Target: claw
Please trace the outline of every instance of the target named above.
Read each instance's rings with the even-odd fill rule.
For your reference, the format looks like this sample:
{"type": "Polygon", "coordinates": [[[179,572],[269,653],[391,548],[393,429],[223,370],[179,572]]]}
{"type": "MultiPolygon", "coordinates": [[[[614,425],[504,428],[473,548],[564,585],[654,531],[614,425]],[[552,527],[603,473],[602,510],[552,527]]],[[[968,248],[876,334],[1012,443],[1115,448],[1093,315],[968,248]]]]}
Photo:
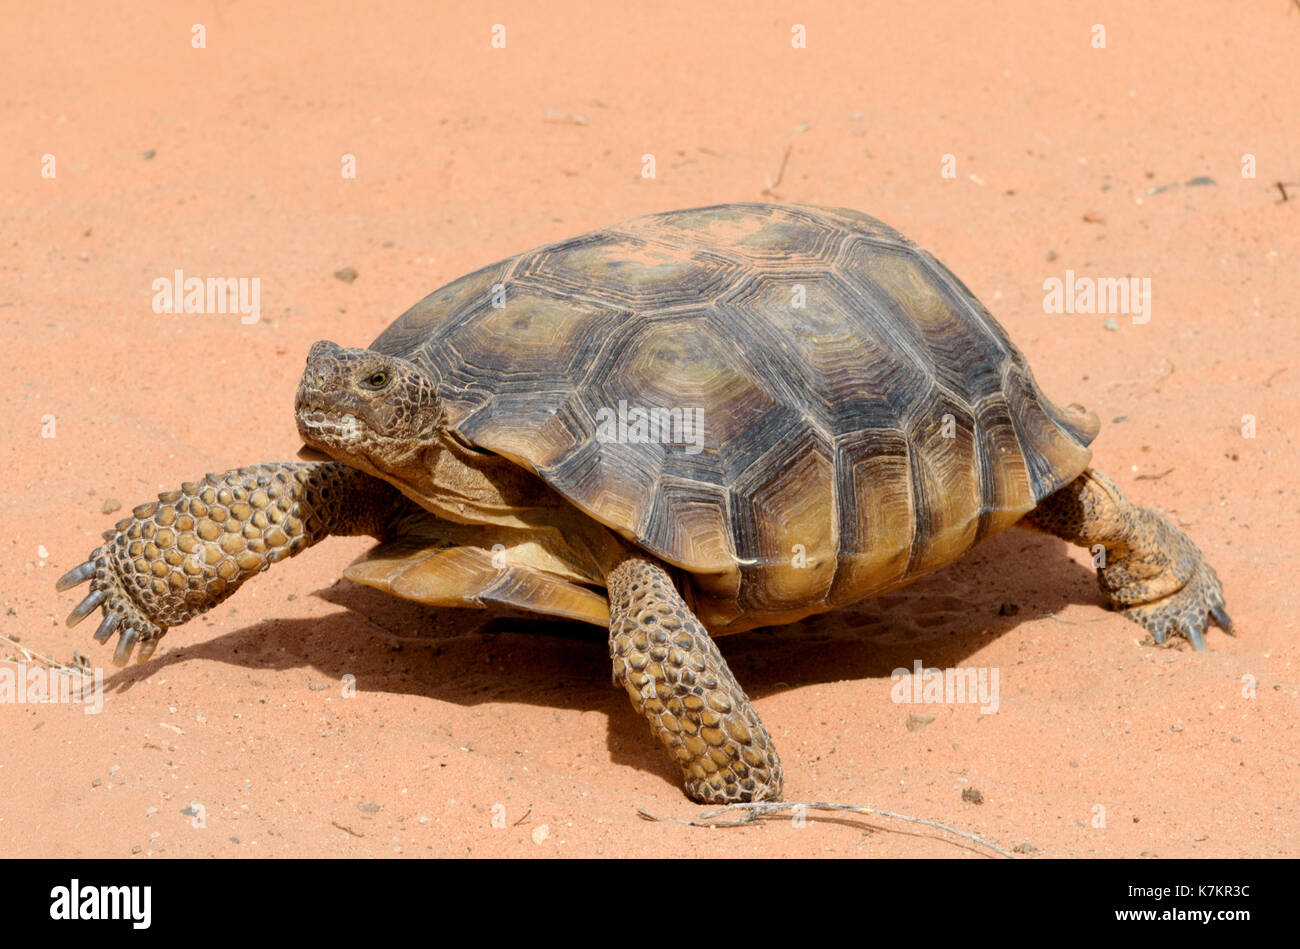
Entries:
{"type": "Polygon", "coordinates": [[[158,640],[151,640],[141,643],[137,658],[137,662],[142,665],[149,660],[157,648],[158,640]]]}
{"type": "Polygon", "coordinates": [[[1206,651],[1206,646],[1200,625],[1194,625],[1187,628],[1185,631],[1186,636],[1192,644],[1196,651],[1206,651]]]}
{"type": "Polygon", "coordinates": [[[82,563],[65,573],[56,583],[57,591],[64,592],[93,577],[97,568],[93,560],[82,563]]]}
{"type": "Polygon", "coordinates": [[[1163,630],[1152,630],[1151,633],[1156,643],[1163,646],[1167,640],[1167,632],[1163,630]]]}
{"type": "Polygon", "coordinates": [[[108,595],[108,590],[100,589],[92,592],[73,609],[67,618],[67,626],[74,627],[96,608],[101,605],[108,595]]]}
{"type": "Polygon", "coordinates": [[[94,635],[93,638],[102,644],[107,641],[120,623],[122,619],[121,613],[114,612],[105,616],[94,635]]]}
{"type": "Polygon", "coordinates": [[[1218,626],[1230,635],[1234,635],[1232,628],[1232,621],[1224,609],[1219,606],[1213,606],[1210,611],[1210,615],[1218,626]]]}
{"type": "Polygon", "coordinates": [[[132,628],[128,628],[123,631],[112,659],[113,663],[119,667],[123,667],[128,664],[133,649],[139,637],[139,632],[132,628]]]}

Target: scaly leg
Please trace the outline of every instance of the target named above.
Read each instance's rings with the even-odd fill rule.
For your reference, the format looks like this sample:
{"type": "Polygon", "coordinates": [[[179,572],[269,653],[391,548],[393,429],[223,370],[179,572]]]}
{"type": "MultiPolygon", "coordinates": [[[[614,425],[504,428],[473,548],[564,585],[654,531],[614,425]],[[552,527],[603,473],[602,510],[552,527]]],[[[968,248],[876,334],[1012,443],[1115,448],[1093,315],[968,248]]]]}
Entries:
{"type": "Polygon", "coordinates": [[[120,628],[121,636],[112,661],[125,666],[138,642],[140,663],[146,662],[169,627],[180,625],[228,598],[247,578],[331,535],[379,534],[404,501],[395,488],[383,481],[336,462],[284,462],[241,468],[182,485],[182,489],[159,495],[159,502],[143,504],[104,535],[105,544],[93,550],[88,561],[69,571],[56,584],[62,592],[90,579],[90,593],[68,616],[68,626],[73,626],[102,605],[104,617],[94,637],[102,643],[120,628]]]}
{"type": "Polygon", "coordinates": [[[1087,548],[1099,544],[1105,549],[1104,564],[1098,568],[1099,585],[1116,610],[1148,629],[1157,643],[1164,643],[1171,632],[1185,635],[1197,650],[1205,650],[1204,636],[1208,616],[1226,631],[1231,632],[1231,622],[1224,609],[1224,598],[1219,580],[1194,543],[1157,511],[1130,503],[1110,478],[1090,468],[1075,480],[1046,498],[1021,523],[1087,548]]]}
{"type": "Polygon", "coordinates": [[[783,772],[770,736],[703,625],[693,615],[664,568],[654,561],[633,557],[621,562],[606,578],[610,604],[610,645],[614,682],[624,686],[634,706],[644,714],[658,740],[665,745],[683,771],[687,794],[698,802],[724,804],[745,801],[780,800],[783,772]]]}

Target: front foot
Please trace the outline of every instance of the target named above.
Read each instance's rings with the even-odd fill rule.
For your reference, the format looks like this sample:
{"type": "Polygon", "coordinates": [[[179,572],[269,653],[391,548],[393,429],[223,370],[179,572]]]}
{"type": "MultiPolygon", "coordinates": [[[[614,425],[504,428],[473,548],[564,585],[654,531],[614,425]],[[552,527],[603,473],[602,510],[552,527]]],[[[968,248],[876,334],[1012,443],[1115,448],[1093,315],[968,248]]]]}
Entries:
{"type": "Polygon", "coordinates": [[[1189,582],[1178,591],[1155,601],[1134,606],[1118,606],[1124,616],[1141,625],[1150,633],[1157,644],[1164,644],[1171,634],[1185,636],[1199,652],[1206,649],[1204,634],[1211,620],[1227,633],[1232,634],[1232,623],[1224,608],[1225,603],[1220,582],[1213,569],[1201,559],[1196,566],[1189,582]]]}
{"type": "Polygon", "coordinates": [[[121,634],[112,660],[119,666],[127,665],[138,643],[140,663],[148,660],[165,632],[222,602],[250,577],[330,534],[375,533],[392,508],[393,488],[358,471],[333,462],[268,463],[215,474],[160,495],[158,502],[141,505],[104,535],[105,543],[56,583],[61,592],[90,580],[90,593],[68,616],[68,626],[74,626],[100,606],[104,615],[94,638],[106,643],[116,630],[121,634]]]}
{"type": "MultiPolygon", "coordinates": [[[[113,663],[121,668],[129,662],[135,646],[140,644],[139,662],[144,663],[153,653],[168,628],[157,623],[143,610],[130,593],[119,565],[129,544],[123,531],[105,531],[106,544],[93,550],[89,560],[72,569],[57,581],[56,587],[61,593],[90,580],[90,592],[69,614],[67,621],[69,627],[75,626],[98,607],[103,606],[103,617],[93,637],[100,643],[106,643],[116,630],[121,633],[113,658],[113,663]]],[[[138,531],[141,523],[135,520],[134,527],[138,531]]]]}
{"type": "Polygon", "coordinates": [[[611,609],[610,646],[614,683],[623,685],[634,707],[644,715],[654,734],[680,766],[687,795],[698,803],[727,805],[740,802],[780,800],[782,789],[782,767],[769,733],[706,630],[680,596],[667,572],[659,565],[633,556],[615,568],[607,579],[611,609]]]}
{"type": "Polygon", "coordinates": [[[307,545],[294,490],[296,472],[240,469],[185,484],[180,490],[159,494],[159,501],[142,505],[104,534],[105,543],[93,551],[87,561],[65,574],[56,585],[62,592],[90,579],[90,592],[68,616],[68,626],[75,626],[97,607],[103,607],[103,618],[94,637],[102,644],[121,631],[112,662],[125,667],[138,643],[140,664],[149,659],[168,628],[182,624],[227,598],[246,578],[307,545]]]}

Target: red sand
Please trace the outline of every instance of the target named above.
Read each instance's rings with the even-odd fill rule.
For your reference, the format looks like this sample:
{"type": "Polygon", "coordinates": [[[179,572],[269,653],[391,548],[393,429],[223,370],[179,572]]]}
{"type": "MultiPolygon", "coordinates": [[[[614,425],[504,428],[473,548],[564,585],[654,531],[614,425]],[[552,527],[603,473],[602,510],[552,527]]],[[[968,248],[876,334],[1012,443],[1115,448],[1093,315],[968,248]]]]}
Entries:
{"type": "MultiPolygon", "coordinates": [[[[107,665],[108,650],[62,622],[77,597],[53,586],[130,507],[203,472],[292,456],[298,445],[290,407],[306,350],[318,337],[361,346],[428,290],[499,257],[640,213],[735,200],[784,200],[860,208],[896,226],[941,257],[1001,319],[1054,399],[1091,406],[1104,420],[1094,459],[1135,499],[1160,505],[1192,534],[1222,577],[1239,638],[1211,631],[1209,653],[1138,645],[1141,629],[1103,609],[1084,552],[1015,529],[901,594],[789,628],[728,638],[723,648],[779,744],[791,799],[860,803],[931,818],[1046,856],[1300,855],[1298,733],[1296,392],[1300,169],[1295,102],[1300,9],[1288,1],[1101,3],[1073,8],[969,0],[900,5],[799,4],[808,48],[791,48],[792,7],[749,3],[622,10],[573,3],[473,5],[354,5],[204,3],[182,15],[141,3],[31,5],[2,39],[0,335],[5,476],[2,634],[64,662],[76,649],[107,665]],[[1152,277],[1151,322],[1043,314],[1043,280],[1078,274],[1152,277]],[[913,662],[998,668],[1001,709],[890,703],[890,670],[913,662]],[[180,269],[188,275],[261,277],[261,318],[155,315],[151,281],[180,269]],[[490,48],[492,24],[507,25],[506,49],[490,48]],[[191,48],[193,21],[206,24],[206,49],[191,48]],[[346,153],[356,155],[356,180],[339,175],[346,153]],[[644,154],[656,155],[657,178],[640,176],[644,154]],[[1093,23],[1106,26],[1106,49],[1091,46],[1093,23]],[[956,178],[940,177],[943,155],[954,155],[956,178]],[[1258,177],[1241,176],[1245,153],[1256,157],[1258,177]],[[909,714],[935,719],[912,732],[909,714]]],[[[151,664],[108,675],[102,715],[60,705],[0,705],[0,855],[739,855],[970,856],[980,852],[940,832],[868,817],[718,830],[643,822],[635,810],[693,816],[670,763],[613,686],[601,630],[417,607],[337,580],[367,540],[333,540],[266,574],[204,619],[170,632],[151,664]],[[357,676],[356,698],[341,695],[343,675],[357,676]],[[201,803],[206,827],[180,811],[201,803]]]]}

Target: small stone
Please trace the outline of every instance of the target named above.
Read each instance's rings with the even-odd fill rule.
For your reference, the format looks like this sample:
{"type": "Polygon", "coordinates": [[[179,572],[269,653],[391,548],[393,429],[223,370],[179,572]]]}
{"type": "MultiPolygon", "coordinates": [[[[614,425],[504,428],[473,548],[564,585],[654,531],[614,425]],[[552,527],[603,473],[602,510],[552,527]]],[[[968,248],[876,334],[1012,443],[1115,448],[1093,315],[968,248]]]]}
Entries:
{"type": "Polygon", "coordinates": [[[312,691],[322,691],[328,689],[328,684],[323,682],[313,680],[308,683],[308,688],[312,691]]]}
{"type": "Polygon", "coordinates": [[[102,779],[97,777],[93,779],[91,783],[93,787],[98,787],[102,786],[102,779]]]}
{"type": "Polygon", "coordinates": [[[909,714],[906,725],[908,731],[915,732],[921,730],[936,719],[932,716],[921,717],[914,714],[909,714]]]}
{"type": "Polygon", "coordinates": [[[141,853],[142,849],[141,845],[132,845],[131,852],[132,854],[136,854],[141,853]]]}
{"type": "Polygon", "coordinates": [[[156,155],[156,149],[150,148],[143,152],[142,156],[144,160],[152,160],[156,155]]]}
{"type": "Polygon", "coordinates": [[[359,804],[359,808],[363,813],[372,814],[377,813],[382,809],[380,804],[367,802],[359,804]]]}
{"type": "Polygon", "coordinates": [[[1184,726],[1180,723],[1176,723],[1172,725],[1170,731],[1175,732],[1180,732],[1184,730],[1184,726]]]}
{"type": "Polygon", "coordinates": [[[965,788],[961,794],[961,799],[965,802],[971,803],[977,805],[981,805],[985,802],[982,793],[974,788],[965,788]]]}
{"type": "Polygon", "coordinates": [[[1027,854],[1035,852],[1037,848],[1035,848],[1031,843],[1023,842],[1013,848],[1013,852],[1027,854]]]}
{"type": "Polygon", "coordinates": [[[101,507],[101,513],[106,514],[111,514],[121,509],[122,505],[120,501],[113,497],[107,497],[104,501],[101,507]]]}
{"type": "Polygon", "coordinates": [[[1112,419],[1112,422],[1118,424],[1127,421],[1128,416],[1124,415],[1116,416],[1112,419]]]}
{"type": "Polygon", "coordinates": [[[38,545],[37,554],[40,559],[48,559],[50,555],[47,549],[42,545],[38,545]]]}
{"type": "Polygon", "coordinates": [[[357,269],[350,267],[346,267],[334,272],[334,277],[346,283],[350,284],[354,282],[359,275],[357,269]]]}
{"type": "Polygon", "coordinates": [[[543,823],[532,830],[531,834],[531,838],[535,845],[541,845],[549,836],[549,826],[543,823]]]}
{"type": "Polygon", "coordinates": [[[1205,186],[1216,186],[1217,182],[1212,177],[1206,176],[1197,176],[1187,181],[1186,185],[1190,187],[1205,186]]]}
{"type": "Polygon", "coordinates": [[[1046,258],[1048,262],[1054,262],[1058,257],[1057,251],[1051,250],[1053,251],[1049,251],[1046,258]]]}
{"type": "Polygon", "coordinates": [[[1119,323],[1112,317],[1107,317],[1103,323],[1103,329],[1111,331],[1117,331],[1119,328],[1119,323]]]}

